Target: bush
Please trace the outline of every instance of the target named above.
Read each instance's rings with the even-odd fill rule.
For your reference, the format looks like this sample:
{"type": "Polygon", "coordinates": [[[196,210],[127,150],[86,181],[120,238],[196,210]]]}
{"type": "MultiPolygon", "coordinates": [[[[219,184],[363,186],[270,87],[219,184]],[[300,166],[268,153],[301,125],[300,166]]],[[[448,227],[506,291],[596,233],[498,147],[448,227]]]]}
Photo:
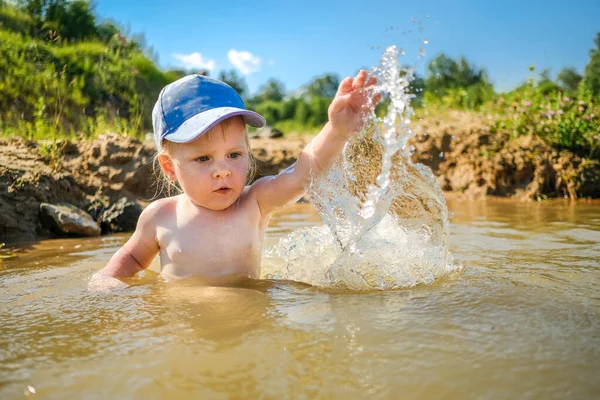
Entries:
{"type": "Polygon", "coordinates": [[[0,6],[0,30],[7,30],[24,35],[31,35],[34,31],[35,26],[34,19],[29,15],[20,11],[13,7],[7,6],[0,6]]]}
{"type": "Polygon", "coordinates": [[[141,129],[150,129],[152,107],[162,87],[174,80],[170,75],[161,71],[138,50],[133,49],[128,43],[115,38],[106,44],[99,42],[78,42],[71,45],[47,42],[0,29],[0,113],[4,134],[18,127],[29,137],[43,135],[55,128],[57,135],[66,135],[78,132],[90,135],[90,126],[98,127],[103,124],[89,123],[90,119],[94,120],[100,116],[113,120],[125,120],[127,125],[136,129],[133,135],[139,135],[141,129]],[[46,129],[38,122],[42,119],[46,121],[46,129]],[[40,132],[32,133],[38,127],[40,132]]]}
{"type": "Polygon", "coordinates": [[[524,86],[519,90],[497,99],[491,108],[501,116],[496,122],[497,128],[501,126],[510,130],[513,136],[530,135],[536,135],[549,144],[560,149],[566,149],[586,154],[591,157],[597,157],[600,149],[600,107],[594,104],[592,97],[583,95],[579,98],[571,98],[564,95],[560,92],[545,96],[539,91],[529,86],[524,86]]]}

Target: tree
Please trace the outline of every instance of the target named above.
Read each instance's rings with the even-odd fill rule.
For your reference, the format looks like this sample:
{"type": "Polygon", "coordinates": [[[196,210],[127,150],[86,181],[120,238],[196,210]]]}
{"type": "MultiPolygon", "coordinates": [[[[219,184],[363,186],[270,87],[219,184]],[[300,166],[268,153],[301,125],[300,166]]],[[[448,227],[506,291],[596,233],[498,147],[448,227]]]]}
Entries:
{"type": "MultiPolygon", "coordinates": [[[[89,39],[97,36],[96,23],[94,13],[93,5],[84,0],[76,0],[69,2],[62,13],[60,9],[64,0],[56,0],[58,18],[56,21],[58,24],[58,32],[62,37],[73,41],[89,39]]],[[[49,13],[53,9],[49,7],[46,20],[51,21],[49,13]]]]}
{"type": "Polygon", "coordinates": [[[330,103],[330,99],[325,97],[317,96],[312,96],[308,105],[309,113],[310,115],[309,119],[309,123],[314,126],[319,126],[325,124],[328,120],[328,107],[330,103]]]}
{"type": "Polygon", "coordinates": [[[295,118],[296,113],[299,101],[303,101],[295,97],[290,97],[290,98],[284,101],[282,105],[281,112],[281,119],[284,120],[290,120],[295,118]]]}
{"type": "Polygon", "coordinates": [[[267,124],[272,125],[281,120],[281,103],[272,101],[265,101],[257,104],[254,108],[254,110],[263,116],[266,120],[267,124]]]}
{"type": "Polygon", "coordinates": [[[114,34],[120,34],[120,29],[114,22],[108,21],[104,21],[98,25],[96,31],[97,29],[97,34],[99,38],[102,42],[107,43],[116,35],[114,34]]]}
{"type": "Polygon", "coordinates": [[[227,71],[224,70],[219,73],[218,79],[226,83],[239,93],[243,99],[247,93],[247,85],[244,78],[238,74],[235,70],[231,70],[227,71]]]}
{"type": "Polygon", "coordinates": [[[310,112],[309,108],[307,104],[303,99],[299,99],[297,103],[297,106],[294,119],[299,123],[304,125],[308,124],[310,116],[310,112]]]}
{"type": "Polygon", "coordinates": [[[305,87],[306,93],[310,96],[324,97],[329,98],[333,98],[337,92],[340,82],[340,80],[338,76],[334,74],[327,74],[323,76],[315,78],[314,80],[305,87]]]}
{"type": "Polygon", "coordinates": [[[265,84],[260,87],[259,92],[255,101],[279,101],[283,100],[285,93],[285,89],[283,83],[275,79],[271,78],[265,84]]]}
{"type": "Polygon", "coordinates": [[[600,96],[600,32],[597,32],[594,42],[597,48],[590,50],[590,60],[585,69],[584,76],[586,85],[592,92],[594,96],[600,96]]]}
{"type": "Polygon", "coordinates": [[[482,83],[488,83],[487,75],[484,69],[473,66],[462,56],[458,62],[454,60],[443,53],[432,60],[428,65],[428,76],[425,83],[428,90],[439,96],[444,96],[449,89],[466,88],[472,85],[482,83]]]}
{"type": "Polygon", "coordinates": [[[432,60],[428,66],[428,76],[425,83],[428,101],[441,101],[450,107],[469,108],[476,108],[483,104],[493,95],[493,88],[487,77],[487,74],[484,69],[473,66],[463,57],[456,61],[442,53],[432,60]]]}
{"type": "Polygon", "coordinates": [[[44,12],[48,2],[48,0],[18,0],[17,5],[21,10],[25,11],[30,15],[36,19],[41,20],[44,14],[44,12]]]}
{"type": "Polygon", "coordinates": [[[416,73],[415,73],[413,78],[409,85],[408,90],[414,96],[411,101],[411,107],[418,107],[422,105],[423,101],[424,93],[426,85],[425,84],[425,80],[416,73]]]}
{"type": "Polygon", "coordinates": [[[575,93],[583,77],[572,67],[564,68],[557,74],[557,80],[560,86],[565,92],[570,93],[575,93]]]}
{"type": "Polygon", "coordinates": [[[71,1],[63,0],[17,0],[18,7],[29,14],[35,19],[37,28],[45,34],[49,31],[55,32],[61,37],[72,41],[93,38],[98,36],[96,26],[93,4],[86,0],[75,0],[71,1]]]}
{"type": "Polygon", "coordinates": [[[539,75],[539,79],[536,86],[537,90],[543,95],[546,95],[557,92],[561,88],[550,78],[550,69],[544,69],[539,75]]]}

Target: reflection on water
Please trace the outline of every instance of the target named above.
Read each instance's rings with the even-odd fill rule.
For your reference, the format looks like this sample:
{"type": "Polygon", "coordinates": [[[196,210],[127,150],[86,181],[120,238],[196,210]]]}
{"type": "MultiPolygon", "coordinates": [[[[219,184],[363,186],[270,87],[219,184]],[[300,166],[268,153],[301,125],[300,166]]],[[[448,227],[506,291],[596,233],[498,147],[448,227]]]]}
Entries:
{"type": "MultiPolygon", "coordinates": [[[[131,280],[132,287],[112,294],[88,292],[86,282],[128,237],[123,235],[89,239],[64,239],[12,247],[18,258],[0,260],[0,399],[22,398],[30,385],[40,398],[410,398],[597,398],[600,388],[596,375],[600,365],[600,204],[530,203],[490,200],[479,202],[448,201],[450,213],[450,250],[466,268],[432,283],[402,290],[359,294],[329,293],[304,284],[278,281],[252,281],[240,287],[205,288],[194,285],[192,281],[170,284],[157,279],[158,263],[142,276],[131,280]]],[[[267,247],[294,229],[322,224],[309,205],[297,205],[274,217],[266,236],[267,247]]]]}

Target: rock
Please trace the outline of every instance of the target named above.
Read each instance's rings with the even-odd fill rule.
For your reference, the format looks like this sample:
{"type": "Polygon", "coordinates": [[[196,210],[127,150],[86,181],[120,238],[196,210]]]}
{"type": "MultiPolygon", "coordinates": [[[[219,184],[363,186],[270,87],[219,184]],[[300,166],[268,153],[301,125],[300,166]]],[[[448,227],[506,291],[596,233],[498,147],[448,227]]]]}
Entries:
{"type": "Polygon", "coordinates": [[[269,138],[273,139],[276,138],[281,138],[284,136],[283,132],[277,129],[273,128],[270,132],[269,134],[269,138]]]}
{"type": "Polygon", "coordinates": [[[101,232],[100,228],[95,220],[86,212],[68,203],[48,204],[50,203],[41,203],[39,208],[40,212],[40,219],[44,227],[60,235],[91,236],[98,236],[101,232]]]}
{"type": "Polygon", "coordinates": [[[282,131],[277,129],[270,126],[266,126],[258,130],[251,135],[251,138],[257,138],[268,139],[281,138],[285,135],[282,131]]]}
{"type": "Polygon", "coordinates": [[[134,202],[130,201],[125,197],[123,197],[113,204],[100,215],[100,225],[103,233],[118,232],[129,232],[135,230],[142,209],[140,205],[134,202]]]}
{"type": "Polygon", "coordinates": [[[101,201],[95,198],[87,208],[87,212],[91,215],[94,220],[99,221],[101,214],[106,210],[107,206],[106,204],[101,201]]]}

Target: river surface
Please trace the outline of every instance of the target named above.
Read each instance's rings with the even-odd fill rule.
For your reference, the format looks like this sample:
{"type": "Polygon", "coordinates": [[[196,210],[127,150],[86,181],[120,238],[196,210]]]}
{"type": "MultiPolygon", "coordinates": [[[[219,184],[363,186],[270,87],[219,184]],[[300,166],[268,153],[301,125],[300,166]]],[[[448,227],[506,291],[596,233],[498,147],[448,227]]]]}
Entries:
{"type": "MultiPolygon", "coordinates": [[[[237,288],[208,288],[190,284],[163,283],[157,278],[158,262],[141,277],[128,281],[134,286],[114,293],[100,293],[87,290],[89,279],[128,238],[127,234],[87,239],[62,239],[9,247],[0,256],[14,253],[18,257],[0,259],[0,399],[130,398],[159,399],[183,398],[368,399],[587,399],[600,398],[600,204],[559,202],[527,203],[492,199],[478,202],[449,201],[450,221],[450,251],[463,270],[439,278],[432,284],[391,291],[363,293],[333,293],[299,283],[263,280],[237,288]]],[[[302,203],[274,216],[267,234],[266,248],[297,229],[322,223],[311,206],[302,203]]]]}

